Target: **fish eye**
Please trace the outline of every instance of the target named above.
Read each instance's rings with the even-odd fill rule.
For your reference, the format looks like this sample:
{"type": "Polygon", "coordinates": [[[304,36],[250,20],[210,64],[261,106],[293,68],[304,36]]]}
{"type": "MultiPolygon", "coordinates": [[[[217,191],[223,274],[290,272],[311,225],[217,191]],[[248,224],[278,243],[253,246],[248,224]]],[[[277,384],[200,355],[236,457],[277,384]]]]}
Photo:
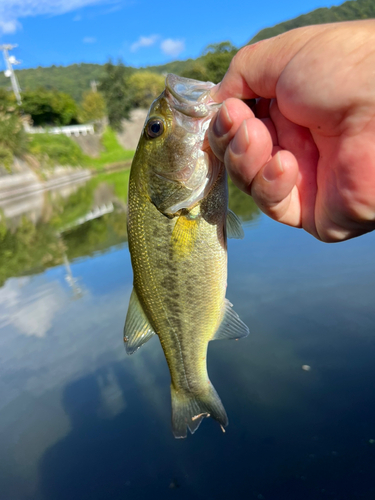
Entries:
{"type": "Polygon", "coordinates": [[[163,134],[164,129],[164,125],[162,120],[158,119],[151,119],[148,123],[146,128],[147,134],[150,138],[154,138],[158,137],[163,134]]]}

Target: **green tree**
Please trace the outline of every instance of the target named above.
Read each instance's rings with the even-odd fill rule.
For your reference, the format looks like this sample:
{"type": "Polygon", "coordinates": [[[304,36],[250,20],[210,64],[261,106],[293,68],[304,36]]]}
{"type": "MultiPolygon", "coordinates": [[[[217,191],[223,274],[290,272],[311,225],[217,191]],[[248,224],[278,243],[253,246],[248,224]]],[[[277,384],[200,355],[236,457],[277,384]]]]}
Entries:
{"type": "Polygon", "coordinates": [[[0,94],[0,164],[5,166],[8,171],[15,155],[21,156],[26,151],[26,135],[24,131],[21,119],[19,115],[19,109],[12,94],[1,89],[0,94]]]}
{"type": "Polygon", "coordinates": [[[106,114],[106,106],[105,101],[103,96],[100,92],[86,91],[83,95],[83,99],[81,107],[79,114],[80,121],[83,123],[90,121],[96,121],[102,119],[106,114]]]}
{"type": "Polygon", "coordinates": [[[237,48],[229,41],[222,41],[224,42],[215,43],[207,45],[203,52],[204,55],[209,54],[225,54],[238,51],[237,50],[237,48]]]}
{"type": "Polygon", "coordinates": [[[219,83],[223,78],[227,70],[232,59],[237,52],[237,48],[228,41],[208,45],[204,51],[204,55],[201,59],[207,71],[207,79],[215,83],[219,83]]]}
{"type": "Polygon", "coordinates": [[[194,61],[192,65],[187,65],[183,71],[181,72],[181,76],[185,77],[186,78],[191,78],[197,80],[203,81],[207,81],[208,79],[208,74],[205,65],[200,62],[196,61],[194,61]]]}
{"type": "Polygon", "coordinates": [[[27,91],[22,94],[22,106],[24,113],[29,114],[32,118],[35,125],[57,125],[59,126],[77,123],[78,108],[76,103],[70,95],[62,92],[52,91],[41,88],[39,90],[33,91],[27,91]]]}
{"type": "Polygon", "coordinates": [[[57,122],[62,125],[74,124],[78,123],[78,108],[77,104],[71,96],[65,93],[61,92],[52,92],[53,97],[52,102],[53,109],[57,116],[57,122]]]}
{"type": "Polygon", "coordinates": [[[0,88],[0,110],[5,111],[5,110],[10,111],[17,111],[17,103],[13,93],[3,88],[0,88]]]}
{"type": "Polygon", "coordinates": [[[138,71],[129,76],[128,83],[131,89],[131,101],[132,107],[144,108],[148,108],[153,101],[159,96],[164,89],[165,85],[165,77],[159,74],[148,71],[138,71]]]}
{"type": "Polygon", "coordinates": [[[130,110],[132,106],[131,101],[131,89],[129,83],[129,77],[132,73],[132,69],[127,67],[120,61],[116,66],[110,61],[105,64],[105,76],[101,79],[99,87],[104,96],[110,125],[116,130],[121,130],[122,126],[121,123],[124,118],[128,118],[130,110]]]}

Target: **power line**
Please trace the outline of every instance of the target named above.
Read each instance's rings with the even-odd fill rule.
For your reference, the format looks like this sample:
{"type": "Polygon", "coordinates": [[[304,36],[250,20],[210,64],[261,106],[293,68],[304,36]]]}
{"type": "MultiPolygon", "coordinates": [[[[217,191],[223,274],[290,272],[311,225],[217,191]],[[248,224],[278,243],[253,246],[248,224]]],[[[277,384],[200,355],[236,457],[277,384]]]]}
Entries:
{"type": "Polygon", "coordinates": [[[16,76],[13,69],[13,65],[19,64],[19,61],[16,60],[14,56],[9,56],[9,51],[17,47],[17,45],[11,45],[1,45],[0,48],[3,52],[4,60],[7,68],[4,73],[6,77],[10,77],[13,90],[18,104],[21,105],[20,87],[16,76]]]}

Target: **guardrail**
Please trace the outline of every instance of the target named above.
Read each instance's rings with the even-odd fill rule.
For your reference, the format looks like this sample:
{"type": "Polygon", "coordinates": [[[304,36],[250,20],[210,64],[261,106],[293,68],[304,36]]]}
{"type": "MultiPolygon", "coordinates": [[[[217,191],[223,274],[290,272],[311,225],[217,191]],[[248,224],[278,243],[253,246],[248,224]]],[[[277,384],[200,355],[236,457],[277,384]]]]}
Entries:
{"type": "Polygon", "coordinates": [[[81,136],[79,135],[85,136],[89,134],[91,135],[94,134],[94,126],[91,124],[87,124],[85,125],[76,125],[57,127],[46,128],[25,126],[25,131],[30,134],[47,133],[58,135],[63,134],[67,136],[81,136]]]}

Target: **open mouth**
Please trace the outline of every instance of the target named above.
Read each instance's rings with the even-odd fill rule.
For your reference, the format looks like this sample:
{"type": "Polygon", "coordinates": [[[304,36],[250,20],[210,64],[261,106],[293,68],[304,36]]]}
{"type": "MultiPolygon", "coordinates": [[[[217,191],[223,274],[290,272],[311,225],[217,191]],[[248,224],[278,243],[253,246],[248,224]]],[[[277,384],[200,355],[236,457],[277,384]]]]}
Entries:
{"type": "Polygon", "coordinates": [[[188,116],[198,118],[206,117],[214,111],[216,111],[220,104],[213,101],[210,95],[210,91],[216,85],[210,82],[203,82],[178,76],[173,74],[168,74],[166,80],[166,90],[172,97],[175,109],[188,116]]]}

